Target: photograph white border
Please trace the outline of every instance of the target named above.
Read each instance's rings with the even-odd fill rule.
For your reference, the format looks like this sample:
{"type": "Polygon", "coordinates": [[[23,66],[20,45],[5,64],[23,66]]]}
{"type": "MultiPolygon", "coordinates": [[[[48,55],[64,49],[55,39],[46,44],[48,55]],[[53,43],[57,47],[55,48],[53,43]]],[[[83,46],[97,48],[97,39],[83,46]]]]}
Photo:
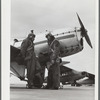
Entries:
{"type": "MultiPolygon", "coordinates": [[[[1,0],[1,100],[6,100],[10,99],[10,90],[9,86],[10,82],[10,69],[9,71],[10,67],[10,36],[11,30],[10,32],[11,26],[10,28],[11,22],[11,1],[9,0],[1,0]]],[[[95,81],[96,79],[95,83],[96,81],[95,86],[95,100],[98,100],[98,69],[99,71],[98,66],[98,53],[99,55],[98,51],[99,53],[98,49],[100,48],[98,48],[99,42],[98,44],[99,38],[98,39],[99,35],[97,35],[95,41],[96,39],[96,48],[95,61],[96,59],[95,63],[96,61],[95,66],[96,66],[95,71],[96,75],[95,73],[95,81]]],[[[99,12],[98,7],[99,9],[99,2],[100,1],[96,0],[96,17],[97,15],[96,20],[96,33],[98,33],[99,29],[99,24],[98,26],[99,21],[98,20],[99,12]]]]}

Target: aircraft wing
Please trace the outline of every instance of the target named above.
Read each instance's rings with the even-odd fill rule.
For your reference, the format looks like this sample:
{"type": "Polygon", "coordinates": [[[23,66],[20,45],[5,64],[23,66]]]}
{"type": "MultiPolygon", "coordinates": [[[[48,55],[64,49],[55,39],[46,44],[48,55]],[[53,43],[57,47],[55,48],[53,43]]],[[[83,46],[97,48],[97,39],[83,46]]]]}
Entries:
{"type": "Polygon", "coordinates": [[[24,64],[24,60],[20,54],[20,49],[17,48],[11,45],[10,46],[10,58],[11,56],[10,60],[11,62],[15,62],[14,61],[18,63],[20,65],[24,64]]]}
{"type": "Polygon", "coordinates": [[[87,77],[87,78],[92,80],[95,81],[95,75],[92,74],[85,71],[77,71],[68,67],[61,65],[60,68],[60,72],[61,76],[60,81],[63,83],[67,82],[72,83],[85,77],[87,77]]]}
{"type": "Polygon", "coordinates": [[[72,69],[62,65],[60,67],[60,74],[67,73],[67,72],[71,72],[72,70],[72,69]]]}
{"type": "Polygon", "coordinates": [[[10,69],[15,75],[17,77],[21,79],[23,79],[25,76],[25,65],[24,60],[21,56],[20,53],[20,49],[17,48],[13,46],[10,46],[10,58],[11,56],[10,61],[10,69]]]}

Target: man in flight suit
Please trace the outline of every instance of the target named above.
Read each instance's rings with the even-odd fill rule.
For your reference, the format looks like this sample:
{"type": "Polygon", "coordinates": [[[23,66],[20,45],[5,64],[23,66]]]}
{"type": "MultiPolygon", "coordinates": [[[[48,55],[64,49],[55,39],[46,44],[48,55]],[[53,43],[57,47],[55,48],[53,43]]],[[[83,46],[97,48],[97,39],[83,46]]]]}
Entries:
{"type": "MultiPolygon", "coordinates": [[[[39,70],[41,69],[41,66],[40,65],[37,61],[36,56],[34,50],[34,43],[33,42],[35,38],[35,34],[34,36],[33,31],[32,29],[31,32],[26,39],[24,39],[21,45],[21,50],[22,58],[23,56],[25,63],[26,61],[27,72],[28,84],[28,88],[34,88],[35,87],[34,84],[35,75],[37,71],[36,70],[36,69],[39,70]],[[37,67],[37,62],[38,64],[38,65],[37,67]]],[[[40,77],[40,76],[38,73],[37,75],[40,77]]]]}
{"type": "Polygon", "coordinates": [[[50,63],[50,68],[48,70],[48,75],[47,86],[45,88],[55,89],[59,89],[60,83],[60,66],[59,68],[60,61],[59,57],[60,51],[60,44],[58,40],[56,40],[54,36],[50,33],[49,32],[46,36],[48,43],[49,49],[50,63]]]}

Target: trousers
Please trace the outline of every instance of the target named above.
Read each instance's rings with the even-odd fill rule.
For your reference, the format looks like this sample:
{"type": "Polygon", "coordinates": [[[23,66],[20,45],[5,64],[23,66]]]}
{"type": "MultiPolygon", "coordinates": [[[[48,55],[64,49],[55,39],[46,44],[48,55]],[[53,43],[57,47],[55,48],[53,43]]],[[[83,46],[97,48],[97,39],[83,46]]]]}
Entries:
{"type": "Polygon", "coordinates": [[[55,62],[55,63],[51,65],[48,71],[48,73],[47,86],[50,88],[59,88],[60,84],[60,69],[59,64],[55,62]]]}

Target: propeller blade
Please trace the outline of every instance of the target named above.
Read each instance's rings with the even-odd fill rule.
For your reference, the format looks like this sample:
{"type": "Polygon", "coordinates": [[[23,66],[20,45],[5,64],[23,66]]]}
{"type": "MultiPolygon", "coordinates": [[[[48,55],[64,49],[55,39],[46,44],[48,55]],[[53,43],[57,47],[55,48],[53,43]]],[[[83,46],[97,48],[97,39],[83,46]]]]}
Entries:
{"type": "Polygon", "coordinates": [[[81,28],[85,30],[85,28],[78,14],[76,13],[80,24],[81,28]]]}
{"type": "Polygon", "coordinates": [[[89,37],[85,28],[78,14],[76,13],[81,27],[82,34],[85,38],[90,47],[93,48],[89,37]]]}
{"type": "Polygon", "coordinates": [[[90,47],[93,48],[89,37],[86,31],[84,34],[84,36],[85,38],[90,47]]]}

